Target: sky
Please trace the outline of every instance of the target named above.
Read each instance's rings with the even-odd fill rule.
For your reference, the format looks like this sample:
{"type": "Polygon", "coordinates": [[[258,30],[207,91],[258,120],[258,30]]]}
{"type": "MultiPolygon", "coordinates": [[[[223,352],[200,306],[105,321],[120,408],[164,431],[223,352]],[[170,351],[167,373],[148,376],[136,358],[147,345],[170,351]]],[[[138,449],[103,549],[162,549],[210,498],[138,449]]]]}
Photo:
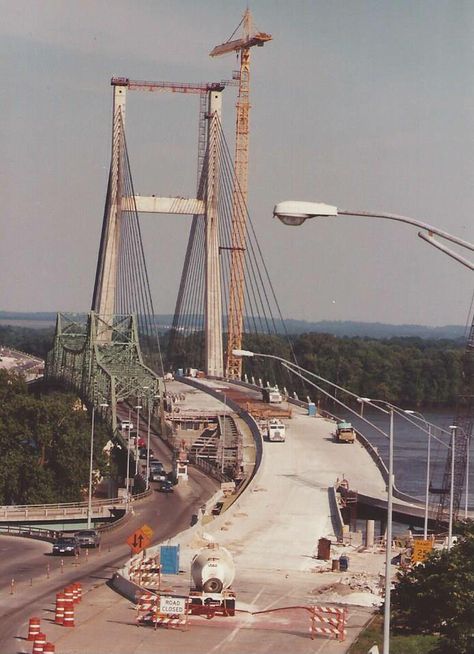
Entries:
{"type": "MultiPolygon", "coordinates": [[[[323,201],[343,209],[399,213],[423,221],[473,243],[474,237],[474,2],[459,0],[257,0],[249,4],[257,29],[273,34],[273,41],[252,50],[249,191],[249,209],[284,317],[315,321],[338,320],[435,325],[467,323],[473,288],[473,272],[419,239],[415,228],[388,221],[343,217],[308,221],[300,228],[285,227],[271,216],[274,204],[286,199],[323,201]]],[[[0,73],[2,81],[0,131],[0,192],[2,200],[0,251],[0,311],[84,311],[90,308],[110,160],[112,95],[110,77],[191,82],[230,80],[237,63],[233,55],[210,59],[208,51],[229,38],[240,21],[247,4],[233,0],[0,0],[0,73]]],[[[135,190],[141,194],[195,196],[198,104],[197,97],[128,92],[126,130],[135,190]]],[[[189,230],[189,217],[144,215],[141,221],[156,313],[173,312],[189,230]]],[[[235,88],[224,91],[223,123],[232,140],[235,120],[235,88]]]]}

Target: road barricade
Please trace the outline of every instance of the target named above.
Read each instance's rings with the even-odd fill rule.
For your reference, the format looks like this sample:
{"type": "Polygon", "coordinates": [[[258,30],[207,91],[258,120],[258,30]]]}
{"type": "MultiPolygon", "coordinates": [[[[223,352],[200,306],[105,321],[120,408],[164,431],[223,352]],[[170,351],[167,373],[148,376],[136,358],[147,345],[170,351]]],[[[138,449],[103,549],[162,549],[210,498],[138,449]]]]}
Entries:
{"type": "Polygon", "coordinates": [[[186,626],[188,622],[187,617],[187,613],[183,615],[166,614],[160,613],[158,610],[153,617],[154,629],[156,630],[158,626],[168,628],[177,628],[181,627],[186,626]]]}
{"type": "Polygon", "coordinates": [[[56,593],[55,618],[55,623],[63,626],[64,620],[64,615],[66,600],[65,593],[56,593]]]}
{"type": "Polygon", "coordinates": [[[64,610],[63,627],[75,627],[74,616],[74,605],[72,601],[66,599],[64,610]]]}
{"type": "Polygon", "coordinates": [[[152,624],[158,610],[159,598],[158,596],[152,593],[143,592],[137,597],[136,612],[137,610],[136,620],[137,626],[148,624],[152,624]]]}
{"type": "Polygon", "coordinates": [[[129,576],[131,581],[143,587],[151,589],[160,589],[161,581],[161,570],[158,557],[147,557],[136,560],[130,568],[129,576]]]}
{"type": "Polygon", "coordinates": [[[36,637],[40,632],[41,631],[40,626],[40,618],[35,617],[31,617],[29,620],[28,637],[26,638],[30,641],[34,641],[36,637]]]}
{"type": "Polygon", "coordinates": [[[310,607],[311,621],[310,631],[312,640],[316,635],[322,635],[334,638],[341,642],[345,640],[346,634],[345,625],[346,627],[346,609],[337,607],[333,607],[314,605],[310,607]]]}
{"type": "Polygon", "coordinates": [[[44,650],[44,647],[47,641],[46,642],[46,637],[44,633],[41,632],[37,634],[33,643],[32,654],[43,654],[44,650]]]}

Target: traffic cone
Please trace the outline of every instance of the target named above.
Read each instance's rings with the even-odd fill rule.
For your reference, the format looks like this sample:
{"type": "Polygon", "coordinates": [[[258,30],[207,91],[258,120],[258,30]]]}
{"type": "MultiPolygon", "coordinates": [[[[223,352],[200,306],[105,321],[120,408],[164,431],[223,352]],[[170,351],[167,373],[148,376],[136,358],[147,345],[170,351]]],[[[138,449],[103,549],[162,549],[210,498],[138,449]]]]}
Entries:
{"type": "Polygon", "coordinates": [[[54,654],[55,652],[55,645],[49,642],[47,642],[44,647],[43,650],[43,654],[54,654]]]}

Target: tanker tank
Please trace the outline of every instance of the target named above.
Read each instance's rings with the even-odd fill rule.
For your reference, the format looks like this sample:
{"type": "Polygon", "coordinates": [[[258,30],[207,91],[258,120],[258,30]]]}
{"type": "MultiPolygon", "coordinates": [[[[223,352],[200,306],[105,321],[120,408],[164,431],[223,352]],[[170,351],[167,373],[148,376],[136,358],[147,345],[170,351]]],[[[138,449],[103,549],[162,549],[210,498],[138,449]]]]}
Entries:
{"type": "Polygon", "coordinates": [[[220,593],[224,590],[229,589],[235,577],[235,568],[232,556],[228,550],[220,546],[216,543],[210,543],[208,546],[200,550],[194,557],[191,564],[191,575],[197,590],[206,593],[220,593]]]}

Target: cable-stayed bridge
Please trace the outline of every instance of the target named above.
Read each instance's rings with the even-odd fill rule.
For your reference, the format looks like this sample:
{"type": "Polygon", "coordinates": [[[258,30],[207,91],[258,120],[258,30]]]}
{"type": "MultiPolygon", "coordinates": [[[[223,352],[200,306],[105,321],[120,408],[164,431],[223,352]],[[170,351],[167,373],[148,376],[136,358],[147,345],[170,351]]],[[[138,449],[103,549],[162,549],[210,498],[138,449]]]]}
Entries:
{"type": "Polygon", "coordinates": [[[281,315],[239,183],[234,174],[234,165],[222,126],[222,95],[227,82],[192,84],[188,83],[135,81],[125,78],[113,78],[112,152],[91,310],[85,321],[63,314],[58,316],[53,350],[48,357],[46,373],[48,379],[75,389],[85,401],[97,407],[108,402],[114,429],[116,425],[116,402],[133,398],[157,404],[155,399],[161,395],[161,381],[165,368],[194,367],[203,369],[208,377],[220,378],[236,376],[235,366],[229,369],[227,346],[229,324],[240,341],[244,331],[256,334],[277,334],[276,317],[281,321],[281,315]],[[180,93],[199,98],[197,154],[197,181],[195,197],[164,197],[158,193],[147,196],[135,194],[126,136],[126,115],[127,95],[131,92],[180,93]],[[186,214],[191,217],[188,243],[177,295],[174,317],[165,353],[161,351],[151,285],[147,270],[140,223],[149,214],[186,214]]]}

